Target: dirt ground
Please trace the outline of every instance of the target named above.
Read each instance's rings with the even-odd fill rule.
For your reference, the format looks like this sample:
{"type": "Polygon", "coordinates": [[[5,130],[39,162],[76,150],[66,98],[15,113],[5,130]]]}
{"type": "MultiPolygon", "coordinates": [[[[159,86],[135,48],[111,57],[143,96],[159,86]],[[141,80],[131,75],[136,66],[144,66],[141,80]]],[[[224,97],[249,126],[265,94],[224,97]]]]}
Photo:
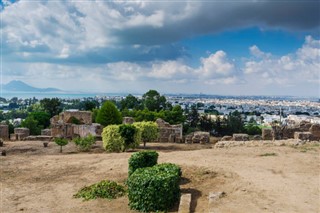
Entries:
{"type": "MultiPolygon", "coordinates": [[[[169,162],[177,164],[182,167],[183,177],[181,183],[182,193],[192,193],[192,212],[208,212],[208,193],[222,191],[227,194],[215,203],[215,212],[233,212],[237,213],[248,212],[289,212],[320,212],[320,146],[313,144],[296,148],[285,146],[214,148],[210,145],[190,144],[149,143],[147,148],[159,151],[159,162],[169,162]]],[[[101,147],[101,142],[97,142],[92,151],[88,153],[78,152],[74,144],[70,143],[63,149],[63,153],[59,153],[59,147],[52,142],[44,149],[42,142],[34,141],[30,142],[25,141],[21,142],[6,142],[4,147],[0,147],[0,150],[7,150],[7,156],[0,156],[0,213],[21,212],[68,212],[72,213],[89,212],[107,212],[118,213],[133,212],[128,207],[128,199],[124,197],[111,201],[103,199],[84,201],[72,197],[81,187],[107,179],[124,183],[127,177],[128,160],[133,152],[121,153],[105,153],[101,147]]],[[[170,212],[177,212],[177,204],[170,212]]]]}

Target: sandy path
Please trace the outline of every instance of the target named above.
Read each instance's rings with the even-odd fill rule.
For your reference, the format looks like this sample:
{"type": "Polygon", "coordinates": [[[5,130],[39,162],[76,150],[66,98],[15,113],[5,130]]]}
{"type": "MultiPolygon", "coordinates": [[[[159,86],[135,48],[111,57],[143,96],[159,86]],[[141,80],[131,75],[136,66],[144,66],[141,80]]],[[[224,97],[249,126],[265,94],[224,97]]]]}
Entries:
{"type": "MultiPolygon", "coordinates": [[[[172,146],[168,144],[149,144],[157,149],[161,148],[159,162],[172,162],[182,166],[185,183],[181,185],[183,192],[193,192],[193,202],[192,211],[197,212],[208,212],[208,192],[224,191],[227,195],[216,203],[215,210],[219,212],[320,212],[320,170],[319,165],[320,159],[319,148],[313,149],[306,152],[289,147],[239,147],[216,149],[206,149],[190,151],[180,151],[193,145],[184,145],[184,144],[172,146]],[[262,157],[258,155],[266,153],[276,153],[276,156],[262,157]],[[166,146],[179,151],[165,150],[166,146]]],[[[128,201],[126,197],[111,201],[101,199],[85,202],[71,197],[82,187],[106,179],[115,180],[119,182],[124,182],[127,176],[127,161],[132,153],[101,153],[97,149],[95,153],[77,153],[71,145],[65,149],[64,155],[57,153],[58,147],[51,143],[48,149],[42,148],[40,142],[21,142],[24,144],[7,144],[8,156],[0,158],[0,169],[1,193],[0,212],[100,212],[132,212],[127,207],[128,201]],[[20,146],[20,151],[15,150],[15,146],[20,146]]]]}

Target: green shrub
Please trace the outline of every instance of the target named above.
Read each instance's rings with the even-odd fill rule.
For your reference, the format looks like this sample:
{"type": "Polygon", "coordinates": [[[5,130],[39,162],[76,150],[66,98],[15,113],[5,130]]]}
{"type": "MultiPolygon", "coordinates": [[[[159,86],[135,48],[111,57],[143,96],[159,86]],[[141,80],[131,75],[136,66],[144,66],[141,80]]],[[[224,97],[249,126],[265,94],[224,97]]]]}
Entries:
{"type": "Polygon", "coordinates": [[[141,130],[141,138],[144,144],[144,148],[146,146],[146,142],[148,142],[153,141],[157,139],[159,135],[159,130],[158,125],[154,122],[150,122],[151,121],[147,122],[135,122],[133,125],[137,127],[141,130]]]}
{"type": "Polygon", "coordinates": [[[89,151],[91,148],[94,143],[95,145],[95,137],[90,134],[86,137],[82,138],[79,137],[74,139],[73,142],[76,144],[80,151],[89,151]]]}
{"type": "Polygon", "coordinates": [[[126,151],[129,147],[133,149],[139,146],[141,139],[141,133],[140,129],[136,128],[131,125],[130,126],[126,125],[122,124],[124,125],[110,125],[104,128],[102,134],[103,146],[107,151],[114,152],[126,151]],[[133,142],[132,139],[132,129],[134,129],[133,142]]]}
{"type": "Polygon", "coordinates": [[[123,149],[122,147],[124,143],[124,140],[119,132],[119,126],[117,125],[109,125],[103,129],[102,135],[103,145],[104,149],[111,152],[119,152],[123,149]]]}
{"type": "Polygon", "coordinates": [[[55,138],[54,140],[56,144],[60,146],[60,151],[62,154],[62,147],[68,144],[68,140],[64,138],[55,138]]]}
{"type": "Polygon", "coordinates": [[[180,194],[180,190],[179,186],[180,176],[181,172],[179,167],[173,164],[160,164],[152,167],[140,168],[138,169],[129,177],[127,182],[128,186],[128,192],[129,204],[130,208],[140,211],[145,212],[167,211],[179,200],[180,194]]]}
{"type": "Polygon", "coordinates": [[[126,190],[124,186],[120,185],[113,181],[105,180],[101,181],[101,182],[94,184],[93,185],[84,187],[77,192],[78,193],[73,196],[76,198],[82,198],[85,200],[87,200],[99,198],[114,199],[125,195],[126,194],[126,190]]]}
{"type": "Polygon", "coordinates": [[[130,158],[128,163],[129,165],[129,172],[128,170],[129,177],[137,168],[151,167],[157,164],[158,154],[156,151],[142,151],[140,152],[134,153],[130,158]]]}
{"type": "Polygon", "coordinates": [[[124,140],[123,149],[123,151],[127,150],[129,148],[135,148],[135,135],[138,130],[136,127],[130,124],[123,124],[119,126],[119,132],[121,136],[124,140]]]}

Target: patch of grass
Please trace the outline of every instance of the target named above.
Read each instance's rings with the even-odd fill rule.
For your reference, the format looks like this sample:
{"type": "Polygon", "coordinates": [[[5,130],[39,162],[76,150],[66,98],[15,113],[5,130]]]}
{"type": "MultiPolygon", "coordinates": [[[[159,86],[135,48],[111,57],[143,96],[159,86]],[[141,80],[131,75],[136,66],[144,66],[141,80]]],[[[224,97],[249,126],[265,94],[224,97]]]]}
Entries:
{"type": "Polygon", "coordinates": [[[320,143],[314,143],[310,144],[305,144],[298,146],[290,146],[298,150],[300,150],[300,152],[306,153],[308,151],[316,151],[320,149],[320,143]]]}
{"type": "Polygon", "coordinates": [[[105,180],[104,180],[100,182],[89,186],[86,186],[79,190],[73,197],[76,198],[83,198],[84,200],[97,199],[95,198],[115,199],[121,197],[125,195],[127,191],[125,187],[113,181],[105,180]]]}
{"type": "Polygon", "coordinates": [[[263,154],[258,155],[261,157],[273,156],[277,156],[277,154],[275,153],[265,153],[263,154]]]}

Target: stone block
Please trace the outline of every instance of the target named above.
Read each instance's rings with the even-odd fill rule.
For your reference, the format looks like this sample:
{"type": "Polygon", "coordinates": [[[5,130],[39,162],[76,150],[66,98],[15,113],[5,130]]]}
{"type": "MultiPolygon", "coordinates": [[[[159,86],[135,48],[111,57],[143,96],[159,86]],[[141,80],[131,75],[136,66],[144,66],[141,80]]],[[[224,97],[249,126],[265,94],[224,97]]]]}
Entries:
{"type": "Polygon", "coordinates": [[[248,141],[249,139],[249,138],[248,134],[233,134],[233,140],[236,141],[248,141]]]}
{"type": "Polygon", "coordinates": [[[221,139],[221,141],[230,141],[234,138],[231,136],[223,136],[221,139]]]}
{"type": "Polygon", "coordinates": [[[312,132],[295,132],[294,135],[294,139],[298,139],[304,141],[308,141],[312,140],[312,136],[314,136],[310,133],[312,132]]]}
{"type": "Polygon", "coordinates": [[[45,129],[41,130],[41,135],[46,136],[51,136],[51,129],[45,129]]]}
{"type": "Polygon", "coordinates": [[[188,194],[182,194],[180,200],[179,208],[178,213],[190,213],[191,199],[191,193],[186,193],[188,194]]]}
{"type": "Polygon", "coordinates": [[[273,131],[272,129],[264,128],[262,130],[262,139],[265,140],[273,140],[273,131]]]}
{"type": "Polygon", "coordinates": [[[314,140],[320,140],[320,124],[313,124],[309,129],[309,133],[310,131],[312,135],[314,140]]]}
{"type": "Polygon", "coordinates": [[[4,140],[8,140],[9,138],[9,129],[8,125],[2,124],[0,126],[0,138],[2,138],[4,140]]]}
{"type": "Polygon", "coordinates": [[[16,128],[15,127],[14,132],[17,136],[17,140],[21,141],[22,140],[30,135],[30,130],[27,128],[16,128]]]}

